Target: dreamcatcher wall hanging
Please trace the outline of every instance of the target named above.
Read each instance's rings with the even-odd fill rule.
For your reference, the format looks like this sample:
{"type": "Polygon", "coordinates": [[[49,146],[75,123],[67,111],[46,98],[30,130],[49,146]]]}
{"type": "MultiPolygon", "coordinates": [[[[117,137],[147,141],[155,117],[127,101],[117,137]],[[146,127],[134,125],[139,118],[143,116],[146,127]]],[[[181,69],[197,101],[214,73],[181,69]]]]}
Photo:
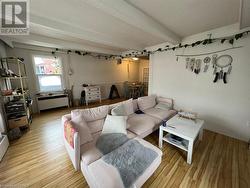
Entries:
{"type": "Polygon", "coordinates": [[[227,76],[231,73],[232,69],[232,65],[233,59],[230,55],[223,55],[217,56],[219,55],[215,54],[211,57],[208,56],[203,59],[190,58],[186,58],[186,69],[187,69],[196,74],[198,74],[202,72],[206,73],[208,70],[210,66],[212,63],[213,73],[215,76],[213,82],[215,83],[222,79],[225,84],[227,83],[227,76]],[[203,66],[202,67],[202,62],[205,65],[203,66]],[[201,68],[204,67],[203,69],[201,68]]]}
{"type": "Polygon", "coordinates": [[[225,84],[227,83],[227,76],[231,73],[232,69],[232,65],[233,59],[230,55],[225,55],[217,56],[217,54],[216,54],[211,58],[213,58],[213,62],[212,62],[214,70],[213,73],[215,76],[213,83],[214,81],[214,83],[221,79],[222,79],[225,84]],[[227,61],[222,61],[220,60],[224,59],[227,61]]]}
{"type": "Polygon", "coordinates": [[[243,47],[241,46],[239,47],[234,47],[219,51],[208,53],[192,55],[177,55],[177,60],[178,62],[178,57],[186,57],[186,69],[196,74],[204,73],[208,72],[209,68],[212,68],[214,77],[213,82],[216,83],[222,80],[225,85],[228,81],[228,77],[232,71],[232,66],[233,60],[232,56],[225,54],[227,55],[219,55],[214,53],[216,53],[226,51],[232,49],[239,48],[243,47]],[[205,56],[205,58],[194,58],[197,56],[205,56]]]}

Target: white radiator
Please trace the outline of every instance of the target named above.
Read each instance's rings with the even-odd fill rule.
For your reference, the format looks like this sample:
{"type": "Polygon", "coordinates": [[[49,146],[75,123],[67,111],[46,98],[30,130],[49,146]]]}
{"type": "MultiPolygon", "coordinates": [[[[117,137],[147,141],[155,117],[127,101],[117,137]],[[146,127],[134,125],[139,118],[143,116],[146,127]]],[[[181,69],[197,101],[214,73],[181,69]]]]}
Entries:
{"type": "Polygon", "coordinates": [[[68,95],[64,94],[55,94],[57,95],[53,95],[41,96],[37,97],[38,110],[40,114],[41,109],[42,110],[45,110],[59,107],[63,107],[65,106],[69,107],[69,104],[68,95]]]}

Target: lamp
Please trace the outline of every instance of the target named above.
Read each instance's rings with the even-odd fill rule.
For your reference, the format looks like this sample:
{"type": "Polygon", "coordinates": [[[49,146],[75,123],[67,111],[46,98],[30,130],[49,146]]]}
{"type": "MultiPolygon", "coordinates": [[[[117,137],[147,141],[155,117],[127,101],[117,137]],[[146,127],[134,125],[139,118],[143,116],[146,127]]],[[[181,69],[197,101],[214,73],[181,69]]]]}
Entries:
{"type": "Polygon", "coordinates": [[[132,59],[136,61],[140,59],[137,57],[132,57],[132,59]]]}

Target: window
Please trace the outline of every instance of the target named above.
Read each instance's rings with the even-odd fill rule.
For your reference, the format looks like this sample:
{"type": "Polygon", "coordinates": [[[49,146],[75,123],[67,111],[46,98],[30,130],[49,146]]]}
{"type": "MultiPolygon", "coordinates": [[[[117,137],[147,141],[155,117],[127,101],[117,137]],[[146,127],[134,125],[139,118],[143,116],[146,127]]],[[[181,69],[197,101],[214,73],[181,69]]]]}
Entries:
{"type": "Polygon", "coordinates": [[[37,82],[39,86],[39,91],[42,92],[46,92],[61,91],[63,90],[62,77],[62,65],[60,59],[52,57],[45,57],[35,56],[34,59],[34,65],[35,73],[37,78],[37,82]]]}

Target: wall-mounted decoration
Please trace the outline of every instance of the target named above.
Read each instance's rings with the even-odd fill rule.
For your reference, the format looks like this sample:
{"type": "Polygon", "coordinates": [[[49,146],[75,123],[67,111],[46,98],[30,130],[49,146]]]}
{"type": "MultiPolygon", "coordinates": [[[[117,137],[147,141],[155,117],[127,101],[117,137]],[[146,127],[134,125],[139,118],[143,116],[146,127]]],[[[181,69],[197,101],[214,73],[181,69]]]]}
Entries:
{"type": "Polygon", "coordinates": [[[200,73],[202,60],[200,59],[196,59],[195,64],[194,73],[199,74],[200,73]]]}
{"type": "MultiPolygon", "coordinates": [[[[95,58],[109,60],[118,60],[120,63],[120,59],[132,57],[136,58],[142,56],[148,56],[156,53],[170,51],[175,51],[182,48],[185,49],[189,47],[194,47],[208,45],[218,42],[222,45],[227,43],[225,42],[227,42],[233,46],[236,43],[234,42],[249,35],[250,31],[250,30],[248,30],[237,34],[225,37],[216,38],[212,38],[212,34],[208,34],[209,38],[202,40],[197,41],[192,43],[188,43],[184,44],[180,43],[174,46],[171,46],[167,45],[163,47],[153,50],[146,49],[142,50],[130,51],[128,53],[118,54],[106,54],[94,52],[88,52],[84,50],[76,50],[68,49],[70,50],[60,49],[57,48],[51,52],[54,56],[57,53],[65,53],[69,54],[74,53],[81,56],[85,56],[87,55],[95,58]]],[[[233,47],[229,49],[234,49],[238,47],[233,47]]],[[[178,57],[182,55],[177,55],[177,60],[178,62],[178,57]]],[[[224,50],[221,51],[223,51],[230,50],[228,49],[224,50]]]]}
{"type": "MultiPolygon", "coordinates": [[[[202,66],[204,66],[203,71],[203,73],[206,73],[209,69],[210,65],[210,61],[211,62],[213,70],[213,74],[215,75],[213,82],[215,83],[222,79],[225,84],[227,83],[227,76],[231,73],[232,69],[232,65],[233,59],[230,55],[224,55],[218,56],[217,54],[213,54],[212,57],[206,56],[203,60],[199,58],[197,59],[193,57],[192,58],[190,57],[191,55],[186,55],[188,56],[186,59],[186,69],[190,71],[196,73],[194,74],[198,74],[201,72],[202,68],[202,66]],[[202,65],[202,61],[203,63],[205,65],[202,65]]],[[[192,55],[194,56],[201,56],[199,55],[192,55]]],[[[186,56],[184,55],[180,55],[184,57],[186,56]]]]}
{"type": "Polygon", "coordinates": [[[206,59],[205,57],[203,61],[205,65],[204,68],[203,72],[207,72],[207,70],[208,70],[211,59],[210,57],[206,57],[206,59]]]}
{"type": "Polygon", "coordinates": [[[222,55],[218,57],[216,56],[218,55],[214,55],[213,57],[214,61],[213,62],[214,73],[215,75],[214,82],[215,84],[218,80],[222,79],[225,84],[227,83],[227,76],[231,73],[232,69],[232,65],[233,59],[230,55],[222,55]]]}
{"type": "Polygon", "coordinates": [[[201,69],[202,60],[200,59],[190,58],[186,58],[186,69],[191,70],[189,71],[196,73],[194,74],[199,74],[201,69]]]}

